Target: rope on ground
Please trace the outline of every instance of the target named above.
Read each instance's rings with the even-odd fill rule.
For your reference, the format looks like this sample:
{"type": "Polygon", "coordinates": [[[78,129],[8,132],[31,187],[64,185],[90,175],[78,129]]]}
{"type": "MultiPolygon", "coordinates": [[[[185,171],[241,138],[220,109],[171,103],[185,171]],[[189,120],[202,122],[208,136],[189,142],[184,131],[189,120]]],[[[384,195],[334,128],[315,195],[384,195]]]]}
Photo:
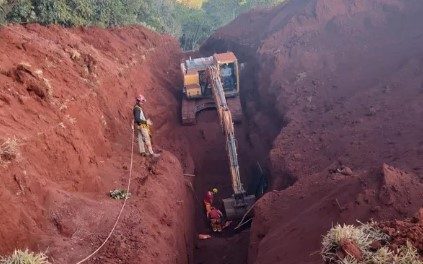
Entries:
{"type": "Polygon", "coordinates": [[[245,221],[242,223],[241,223],[235,228],[233,229],[235,230],[247,224],[253,220],[254,219],[250,218],[249,219],[245,221]]]}
{"type": "MultiPolygon", "coordinates": [[[[245,224],[244,221],[245,218],[249,213],[255,206],[257,204],[258,200],[247,210],[247,211],[244,215],[239,224],[234,228],[235,230],[239,228],[243,225],[245,224]]],[[[247,222],[250,220],[245,221],[247,222]]]]}
{"type": "MultiPolygon", "coordinates": [[[[80,264],[85,262],[95,255],[95,254],[99,252],[102,247],[106,244],[112,235],[116,228],[119,222],[121,216],[126,204],[128,197],[126,197],[123,203],[120,211],[113,226],[113,227],[106,238],[100,246],[89,255],[80,261],[75,264],[80,264]]],[[[135,135],[134,131],[134,127],[132,127],[131,147],[130,164],[129,176],[127,188],[127,193],[129,193],[131,183],[132,171],[133,167],[134,147],[134,135],[135,135]]]]}

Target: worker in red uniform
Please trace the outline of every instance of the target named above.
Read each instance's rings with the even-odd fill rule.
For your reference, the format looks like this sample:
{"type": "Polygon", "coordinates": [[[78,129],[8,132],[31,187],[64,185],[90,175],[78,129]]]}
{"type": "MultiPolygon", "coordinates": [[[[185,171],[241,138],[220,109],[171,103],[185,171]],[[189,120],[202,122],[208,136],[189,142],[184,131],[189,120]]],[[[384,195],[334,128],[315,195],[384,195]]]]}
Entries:
{"type": "Polygon", "coordinates": [[[209,220],[210,218],[210,223],[213,231],[216,232],[221,232],[223,228],[222,225],[222,220],[223,214],[221,211],[214,207],[211,207],[211,210],[207,213],[209,220]]]}
{"type": "Polygon", "coordinates": [[[203,202],[204,202],[205,210],[208,217],[209,212],[210,212],[213,205],[214,196],[218,193],[218,189],[217,188],[213,188],[213,189],[209,191],[205,194],[203,202]]]}

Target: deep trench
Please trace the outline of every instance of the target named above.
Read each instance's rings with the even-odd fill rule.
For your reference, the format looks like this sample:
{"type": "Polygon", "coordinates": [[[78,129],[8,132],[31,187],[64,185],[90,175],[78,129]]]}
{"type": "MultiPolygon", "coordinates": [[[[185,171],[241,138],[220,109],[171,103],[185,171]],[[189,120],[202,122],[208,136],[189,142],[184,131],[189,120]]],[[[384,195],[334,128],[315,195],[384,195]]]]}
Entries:
{"type": "MultiPolygon", "coordinates": [[[[257,62],[253,49],[244,47],[228,42],[218,42],[201,50],[202,55],[207,56],[217,52],[233,51],[236,55],[243,68],[240,81],[241,87],[240,97],[243,108],[244,119],[241,124],[235,125],[241,176],[244,186],[249,193],[254,193],[258,173],[258,163],[262,169],[266,177],[271,180],[269,156],[273,141],[285,124],[284,119],[270,104],[262,102],[258,91],[260,66],[257,62]],[[263,115],[272,121],[266,123],[264,128],[260,122],[259,115],[263,115]]],[[[203,208],[202,199],[206,191],[214,186],[220,190],[216,200],[221,202],[221,199],[229,197],[232,193],[229,170],[224,141],[224,137],[221,131],[216,111],[210,110],[199,113],[197,117],[197,124],[194,133],[200,133],[204,143],[204,148],[195,148],[191,150],[194,158],[196,178],[194,182],[196,197],[196,230],[198,234],[209,234],[210,230],[203,208]]],[[[221,234],[214,234],[210,240],[197,241],[194,254],[194,263],[247,263],[250,232],[248,226],[237,232],[233,231],[234,223],[221,234]]],[[[217,202],[218,207],[222,209],[222,205],[217,202]]]]}

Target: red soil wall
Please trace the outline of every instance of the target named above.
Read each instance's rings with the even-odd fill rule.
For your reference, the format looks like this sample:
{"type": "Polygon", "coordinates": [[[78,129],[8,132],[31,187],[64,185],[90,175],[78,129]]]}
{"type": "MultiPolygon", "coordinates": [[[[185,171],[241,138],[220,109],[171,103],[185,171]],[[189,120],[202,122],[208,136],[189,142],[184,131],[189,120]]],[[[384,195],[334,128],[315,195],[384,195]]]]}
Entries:
{"type": "Polygon", "coordinates": [[[161,36],[141,27],[107,30],[92,28],[65,29],[55,26],[28,25],[0,27],[0,142],[14,137],[18,142],[17,157],[2,156],[0,196],[0,240],[8,243],[0,243],[0,254],[9,254],[13,249],[27,247],[36,251],[46,251],[55,263],[73,263],[83,258],[101,243],[110,230],[121,207],[121,202],[112,200],[107,195],[110,190],[125,187],[129,171],[133,97],[142,92],[147,98],[146,112],[154,123],[154,143],[164,151],[159,161],[146,160],[135,154],[131,192],[132,196],[114,235],[106,246],[90,263],[185,263],[192,258],[193,208],[192,194],[182,173],[194,170],[192,160],[185,143],[185,135],[179,129],[177,86],[181,83],[179,70],[180,50],[177,41],[168,36],[161,36]]]}

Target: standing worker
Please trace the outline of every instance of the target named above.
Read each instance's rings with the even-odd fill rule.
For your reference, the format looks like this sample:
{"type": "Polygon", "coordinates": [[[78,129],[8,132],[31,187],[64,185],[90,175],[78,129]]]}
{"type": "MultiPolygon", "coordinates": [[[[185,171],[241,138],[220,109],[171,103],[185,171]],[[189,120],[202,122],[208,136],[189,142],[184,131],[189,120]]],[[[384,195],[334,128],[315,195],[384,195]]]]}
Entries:
{"type": "Polygon", "coordinates": [[[150,128],[149,128],[152,124],[151,120],[146,118],[143,111],[141,106],[147,101],[143,95],[136,96],[136,103],[133,109],[134,120],[136,127],[140,154],[143,156],[151,156],[156,158],[161,155],[154,153],[151,142],[150,133],[150,128]],[[147,147],[147,153],[146,151],[145,144],[147,147]]]}
{"type": "Polygon", "coordinates": [[[220,70],[220,74],[225,88],[232,88],[234,84],[234,81],[232,75],[232,69],[227,65],[229,64],[224,64],[222,68],[220,70]]]}

